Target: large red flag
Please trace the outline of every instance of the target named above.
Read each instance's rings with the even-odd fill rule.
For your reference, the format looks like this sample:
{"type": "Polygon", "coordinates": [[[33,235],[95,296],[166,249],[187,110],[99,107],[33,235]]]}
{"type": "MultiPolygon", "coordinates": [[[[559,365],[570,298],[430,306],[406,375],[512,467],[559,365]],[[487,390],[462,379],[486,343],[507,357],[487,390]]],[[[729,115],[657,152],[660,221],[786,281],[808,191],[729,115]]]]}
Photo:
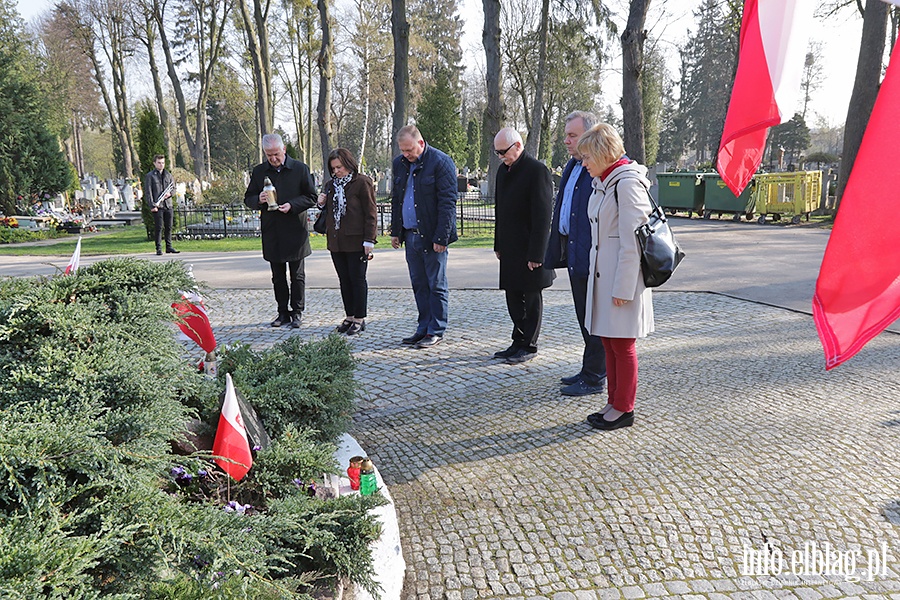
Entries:
{"type": "Polygon", "coordinates": [[[839,210],[825,253],[817,282],[813,303],[814,320],[826,355],[826,369],[830,370],[853,356],[866,344],[900,316],[900,247],[892,223],[900,194],[900,172],[895,163],[896,142],[900,137],[900,60],[898,45],[894,50],[842,198],[839,210]]]}
{"type": "Polygon", "coordinates": [[[253,463],[250,447],[233,384],[230,374],[226,374],[226,388],[224,400],[213,448],[213,455],[223,458],[216,458],[215,462],[234,479],[239,481],[246,475],[253,463]]]}
{"type": "Polygon", "coordinates": [[[185,336],[194,341],[204,350],[208,353],[215,350],[217,343],[201,296],[193,292],[182,292],[182,300],[171,305],[179,320],[177,324],[185,336]]]}
{"type": "Polygon", "coordinates": [[[790,120],[800,91],[800,84],[814,8],[812,0],[745,0],[740,39],[739,61],[717,158],[717,169],[723,180],[736,196],[740,196],[762,162],[768,128],[790,120]]]}
{"type": "Polygon", "coordinates": [[[82,238],[83,237],[79,236],[75,249],[71,258],[65,269],[64,275],[68,275],[76,273],[80,265],[80,259],[82,238]]]}

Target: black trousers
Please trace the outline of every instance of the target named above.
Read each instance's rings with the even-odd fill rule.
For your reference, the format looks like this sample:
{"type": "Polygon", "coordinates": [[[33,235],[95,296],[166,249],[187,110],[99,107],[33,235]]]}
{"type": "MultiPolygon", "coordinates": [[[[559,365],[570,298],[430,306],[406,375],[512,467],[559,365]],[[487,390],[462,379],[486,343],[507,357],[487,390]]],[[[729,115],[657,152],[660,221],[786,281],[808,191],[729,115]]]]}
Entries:
{"type": "Polygon", "coordinates": [[[528,291],[506,290],[506,299],[509,314],[513,322],[512,340],[514,345],[524,348],[531,352],[537,352],[537,342],[540,332],[543,305],[542,300],[542,291],[528,291]]]}
{"type": "Polygon", "coordinates": [[[304,260],[285,263],[270,263],[275,296],[279,315],[301,314],[305,307],[305,269],[304,260]],[[288,283],[287,272],[290,276],[290,287],[288,283]]]}
{"type": "Polygon", "coordinates": [[[588,277],[573,276],[570,271],[569,276],[576,314],[585,345],[581,372],[581,376],[584,382],[589,385],[599,385],[607,376],[606,355],[602,340],[599,336],[592,336],[585,327],[586,303],[588,277]]]}
{"type": "Polygon", "coordinates": [[[367,316],[367,293],[368,289],[366,277],[368,261],[363,259],[365,254],[361,250],[357,252],[332,252],[331,255],[334,266],[339,279],[341,295],[346,316],[361,319],[367,316]]]}
{"type": "Polygon", "coordinates": [[[155,242],[156,250],[159,251],[162,249],[161,243],[164,235],[166,251],[172,249],[172,242],[171,235],[173,226],[174,212],[172,208],[165,208],[161,207],[153,214],[154,218],[155,230],[155,242]]]}

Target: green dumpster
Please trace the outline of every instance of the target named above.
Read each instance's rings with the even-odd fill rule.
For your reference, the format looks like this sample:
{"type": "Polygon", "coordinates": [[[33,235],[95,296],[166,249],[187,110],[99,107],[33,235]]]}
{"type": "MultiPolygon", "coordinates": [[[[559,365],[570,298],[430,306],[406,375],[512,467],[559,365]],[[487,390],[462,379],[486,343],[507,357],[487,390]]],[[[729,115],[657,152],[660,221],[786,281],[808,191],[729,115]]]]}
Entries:
{"type": "Polygon", "coordinates": [[[733,220],[738,221],[743,214],[747,221],[753,220],[756,198],[752,191],[755,182],[751,180],[750,184],[745,188],[739,197],[735,195],[717,173],[707,173],[703,175],[705,183],[704,188],[704,209],[703,217],[708,220],[713,213],[719,216],[726,213],[733,214],[733,220]]]}
{"type": "Polygon", "coordinates": [[[701,172],[678,172],[676,173],[658,173],[658,202],[661,207],[673,214],[679,211],[687,211],[689,217],[693,211],[699,216],[703,214],[704,192],[704,179],[701,172]]]}

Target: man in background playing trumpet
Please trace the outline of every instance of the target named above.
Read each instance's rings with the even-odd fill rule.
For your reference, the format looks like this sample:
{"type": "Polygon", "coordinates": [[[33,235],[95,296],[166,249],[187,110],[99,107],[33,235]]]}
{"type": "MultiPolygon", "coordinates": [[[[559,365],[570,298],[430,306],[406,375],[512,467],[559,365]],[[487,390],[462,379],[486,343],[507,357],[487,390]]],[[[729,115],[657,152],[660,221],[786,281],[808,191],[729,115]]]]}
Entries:
{"type": "Polygon", "coordinates": [[[156,255],[162,255],[162,239],[164,231],[166,253],[180,253],[172,245],[171,233],[173,225],[174,205],[172,198],[175,190],[173,175],[165,169],[165,156],[158,154],[154,158],[154,169],[146,174],[144,186],[144,197],[150,211],[154,216],[156,255]]]}

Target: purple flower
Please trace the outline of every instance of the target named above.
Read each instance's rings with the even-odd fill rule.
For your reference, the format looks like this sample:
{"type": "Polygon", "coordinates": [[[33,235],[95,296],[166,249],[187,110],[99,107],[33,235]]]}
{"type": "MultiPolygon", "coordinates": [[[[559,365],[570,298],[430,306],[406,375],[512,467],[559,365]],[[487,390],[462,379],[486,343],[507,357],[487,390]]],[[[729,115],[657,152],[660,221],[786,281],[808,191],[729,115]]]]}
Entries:
{"type": "Polygon", "coordinates": [[[304,484],[303,480],[299,478],[296,478],[292,480],[292,482],[296,487],[301,488],[305,485],[304,484]]]}
{"type": "Polygon", "coordinates": [[[185,475],[186,471],[183,467],[177,466],[175,467],[174,467],[170,470],[170,474],[173,478],[177,478],[181,477],[185,475]]]}
{"type": "Polygon", "coordinates": [[[261,450],[261,446],[257,445],[254,445],[252,448],[253,451],[257,451],[261,450]]]}
{"type": "Polygon", "coordinates": [[[207,477],[208,475],[208,471],[204,469],[198,472],[198,477],[203,478],[207,477]]]}

